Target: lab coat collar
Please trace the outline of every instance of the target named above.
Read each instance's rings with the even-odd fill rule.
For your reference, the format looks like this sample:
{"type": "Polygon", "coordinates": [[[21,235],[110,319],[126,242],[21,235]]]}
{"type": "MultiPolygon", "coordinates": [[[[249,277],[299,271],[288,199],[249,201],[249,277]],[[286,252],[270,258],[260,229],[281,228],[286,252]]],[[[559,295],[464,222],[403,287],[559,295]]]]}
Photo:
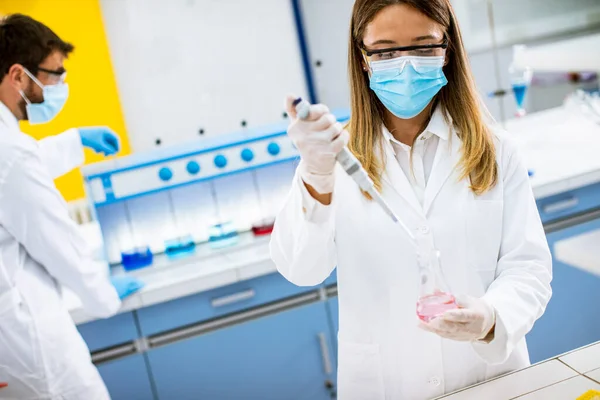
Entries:
{"type": "MultiPolygon", "coordinates": [[[[419,201],[406,175],[397,161],[394,149],[386,133],[391,136],[388,130],[383,128],[384,139],[382,141],[385,157],[385,169],[382,179],[385,185],[389,187],[395,198],[397,194],[424,218],[430,209],[434,199],[440,191],[460,160],[460,153],[461,141],[453,128],[451,123],[447,122],[442,111],[437,108],[427,128],[427,132],[431,132],[441,139],[437,147],[431,173],[425,190],[423,206],[419,201]]],[[[400,207],[404,204],[398,204],[398,199],[389,199],[393,207],[400,207]]]]}
{"type": "Polygon", "coordinates": [[[423,208],[426,215],[428,214],[433,202],[450,176],[454,173],[460,161],[461,155],[461,148],[462,142],[451,124],[446,123],[446,129],[448,140],[439,142],[433,164],[430,176],[425,189],[423,208]]]}
{"type": "Polygon", "coordinates": [[[384,186],[391,190],[383,191],[389,196],[388,200],[392,209],[399,209],[406,208],[406,203],[412,207],[419,215],[424,216],[422,207],[406,175],[402,169],[396,158],[395,151],[391,142],[384,137],[382,142],[384,153],[384,161],[385,169],[382,175],[382,179],[384,186]]]}
{"type": "MultiPolygon", "coordinates": [[[[429,136],[434,135],[438,136],[441,140],[447,141],[449,137],[448,125],[440,108],[439,105],[434,112],[427,126],[421,135],[429,136]]],[[[394,137],[384,124],[382,130],[384,138],[392,144],[396,144],[405,149],[405,150],[409,150],[410,146],[400,142],[396,139],[394,137]]],[[[396,155],[396,151],[393,145],[392,146],[393,155],[396,155]]]]}
{"type": "Polygon", "coordinates": [[[14,115],[2,101],[0,101],[0,120],[8,127],[9,131],[16,131],[20,132],[19,124],[17,119],[14,115]]]}

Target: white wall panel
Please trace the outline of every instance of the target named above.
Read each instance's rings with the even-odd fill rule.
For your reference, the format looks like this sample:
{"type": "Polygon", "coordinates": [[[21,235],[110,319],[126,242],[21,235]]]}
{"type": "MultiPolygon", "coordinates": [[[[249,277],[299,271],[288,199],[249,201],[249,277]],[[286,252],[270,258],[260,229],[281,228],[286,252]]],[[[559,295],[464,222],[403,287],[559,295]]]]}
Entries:
{"type": "Polygon", "coordinates": [[[283,117],[283,98],[290,91],[306,96],[306,88],[297,35],[290,1],[276,0],[102,0],[101,5],[110,49],[129,137],[133,150],[137,152],[153,148],[159,138],[162,146],[191,141],[198,138],[201,128],[209,136],[240,130],[244,120],[249,128],[280,121],[283,117]]]}

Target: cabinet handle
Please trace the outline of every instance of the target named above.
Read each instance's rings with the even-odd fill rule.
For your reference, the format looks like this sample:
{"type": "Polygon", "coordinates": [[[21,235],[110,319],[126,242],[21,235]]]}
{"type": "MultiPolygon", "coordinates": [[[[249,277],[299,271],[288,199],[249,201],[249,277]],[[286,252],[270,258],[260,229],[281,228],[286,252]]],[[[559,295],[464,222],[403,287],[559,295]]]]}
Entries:
{"type": "Polygon", "coordinates": [[[322,357],[324,369],[326,375],[332,375],[332,368],[329,349],[327,338],[325,333],[321,332],[318,335],[322,357]]]}
{"type": "Polygon", "coordinates": [[[252,288],[244,291],[225,296],[218,298],[213,299],[211,302],[212,307],[216,308],[224,306],[233,304],[239,302],[253,298],[255,296],[255,292],[252,288]]]}
{"type": "Polygon", "coordinates": [[[575,197],[549,204],[543,207],[543,211],[548,214],[563,211],[575,207],[579,204],[579,199],[575,197]]]}

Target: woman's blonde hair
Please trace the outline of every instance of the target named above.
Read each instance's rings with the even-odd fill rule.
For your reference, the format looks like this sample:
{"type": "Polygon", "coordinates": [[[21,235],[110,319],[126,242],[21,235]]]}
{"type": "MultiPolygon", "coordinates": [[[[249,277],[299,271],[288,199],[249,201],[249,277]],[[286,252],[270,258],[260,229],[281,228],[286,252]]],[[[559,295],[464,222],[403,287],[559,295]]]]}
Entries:
{"type": "Polygon", "coordinates": [[[379,144],[385,112],[385,107],[370,88],[368,73],[363,69],[364,61],[362,51],[364,34],[367,26],[382,9],[392,5],[405,4],[418,10],[442,26],[449,44],[446,55],[447,63],[443,69],[449,83],[435,96],[434,105],[441,108],[447,120],[451,120],[462,142],[461,169],[461,179],[470,178],[471,190],[478,195],[485,192],[496,184],[498,175],[493,137],[486,123],[473,80],[458,24],[449,0],[355,0],[350,27],[349,50],[349,75],[351,91],[351,119],[348,126],[351,136],[349,147],[361,162],[378,188],[381,189],[381,177],[384,167],[383,151],[379,144]],[[375,154],[378,146],[381,150],[381,154],[375,154]]]}

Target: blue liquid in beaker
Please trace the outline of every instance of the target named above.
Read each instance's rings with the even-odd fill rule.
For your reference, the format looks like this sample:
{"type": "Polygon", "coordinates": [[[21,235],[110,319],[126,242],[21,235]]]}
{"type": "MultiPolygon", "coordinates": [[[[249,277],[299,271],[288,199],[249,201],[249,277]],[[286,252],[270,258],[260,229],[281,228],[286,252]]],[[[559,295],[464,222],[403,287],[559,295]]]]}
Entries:
{"type": "Polygon", "coordinates": [[[209,244],[211,248],[216,249],[227,247],[237,244],[239,240],[238,232],[236,231],[234,225],[229,222],[227,223],[219,224],[209,227],[209,244]]]}
{"type": "Polygon", "coordinates": [[[123,268],[128,271],[139,269],[147,266],[152,264],[153,260],[153,255],[151,252],[149,247],[139,247],[129,250],[125,251],[121,253],[122,261],[123,268]]]}
{"type": "Polygon", "coordinates": [[[193,253],[195,250],[196,245],[191,235],[185,236],[165,241],[165,254],[170,257],[174,257],[183,256],[193,253]]]}
{"type": "Polygon", "coordinates": [[[519,109],[523,109],[524,102],[528,87],[528,85],[524,84],[514,84],[512,87],[516,102],[519,109]]]}

